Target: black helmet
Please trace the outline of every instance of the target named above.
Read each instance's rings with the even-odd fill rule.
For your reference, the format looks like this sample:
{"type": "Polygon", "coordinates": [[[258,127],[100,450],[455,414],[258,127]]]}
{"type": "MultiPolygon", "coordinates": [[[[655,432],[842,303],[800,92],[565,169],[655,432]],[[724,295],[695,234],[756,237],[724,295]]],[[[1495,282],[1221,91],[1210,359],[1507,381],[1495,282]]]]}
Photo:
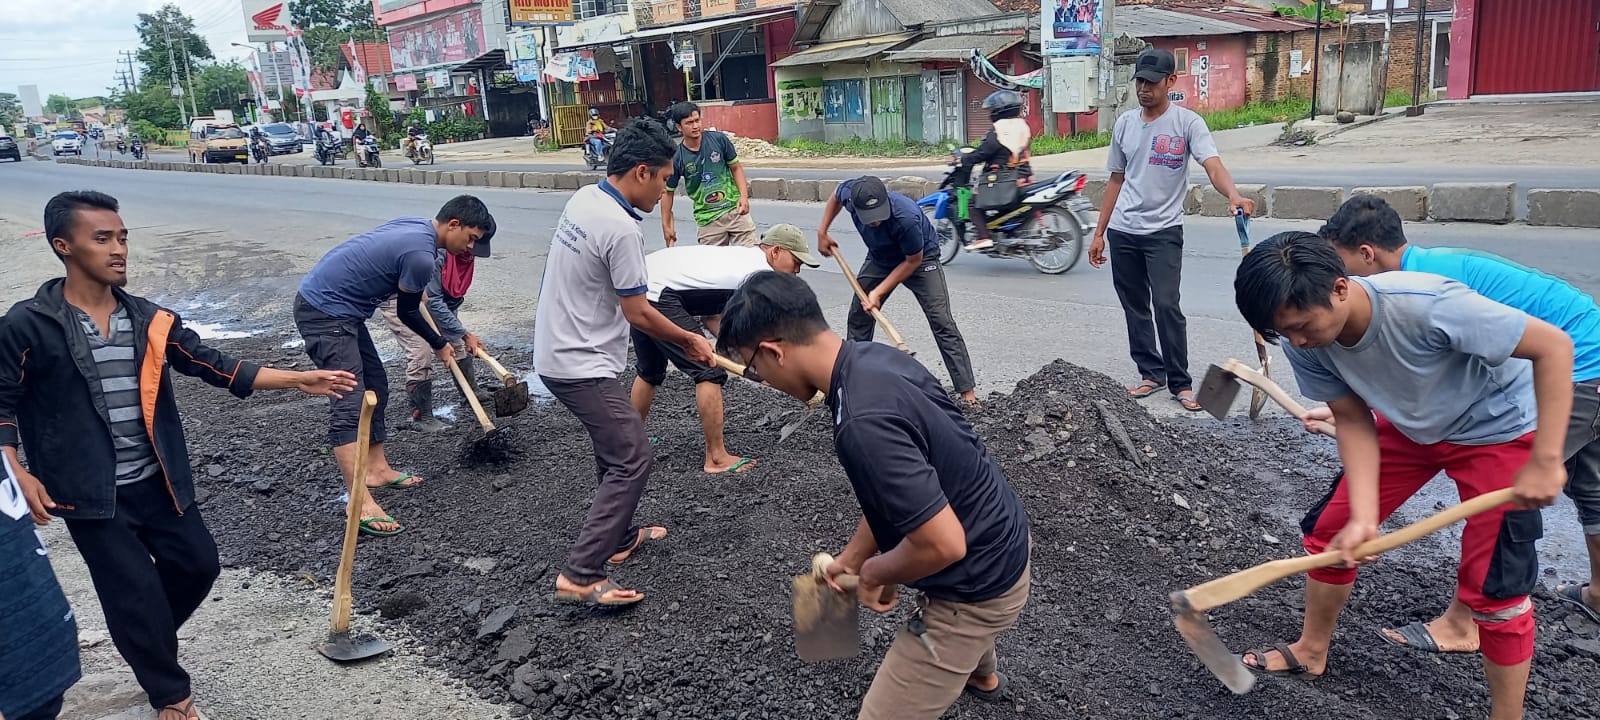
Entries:
{"type": "Polygon", "coordinates": [[[982,107],[988,110],[992,121],[997,121],[1003,119],[1020,117],[1023,102],[1021,95],[1013,91],[1007,90],[999,90],[989,95],[982,103],[982,107]]]}

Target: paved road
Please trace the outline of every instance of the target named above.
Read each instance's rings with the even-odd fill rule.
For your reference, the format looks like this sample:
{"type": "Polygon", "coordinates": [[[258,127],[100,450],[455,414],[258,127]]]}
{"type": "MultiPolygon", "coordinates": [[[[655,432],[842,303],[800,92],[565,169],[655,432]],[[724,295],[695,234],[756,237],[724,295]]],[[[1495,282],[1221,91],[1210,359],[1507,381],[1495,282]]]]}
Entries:
{"type": "MultiPolygon", "coordinates": [[[[39,212],[50,195],[63,188],[95,187],[119,197],[133,232],[132,287],[166,299],[191,318],[257,333],[293,334],[288,305],[299,278],[329,246],[404,212],[430,213],[451,195],[451,188],[273,177],[197,175],[23,163],[0,166],[0,214],[39,227],[39,212]]],[[[954,306],[976,369],[980,392],[1004,391],[1051,360],[1063,358],[1128,382],[1136,380],[1126,353],[1125,326],[1106,270],[1093,270],[1084,262],[1063,276],[1042,276],[1022,261],[963,256],[947,267],[954,306]]],[[[463,319],[490,343],[531,345],[533,308],[553,226],[567,197],[565,193],[477,188],[500,222],[494,257],[484,262],[463,319]]],[[[1192,217],[1188,222],[1183,301],[1189,320],[1192,366],[1198,375],[1209,362],[1253,353],[1249,332],[1234,309],[1231,282],[1239,250],[1231,221],[1192,217]]],[[[1562,276],[1590,294],[1600,295],[1600,264],[1593,261],[1600,243],[1592,230],[1419,223],[1408,228],[1412,240],[1424,245],[1450,244],[1493,251],[1562,276]]],[[[944,377],[931,336],[909,296],[895,295],[885,312],[938,376],[944,377]]],[[[834,266],[806,272],[836,327],[842,327],[850,291],[834,266]]],[[[791,222],[813,233],[820,214],[818,205],[756,201],[752,207],[759,225],[791,222]]],[[[42,239],[10,248],[14,262],[54,263],[42,239]]],[[[864,254],[858,236],[843,222],[833,232],[847,257],[858,263],[864,254]]],[[[1315,223],[1261,220],[1252,229],[1256,240],[1287,229],[1315,230],[1315,223]]],[[[1164,393],[1144,401],[1153,413],[1183,414],[1164,393]]],[[[653,215],[644,224],[650,249],[661,247],[660,221],[653,215]]],[[[34,288],[4,283],[7,304],[31,293],[34,288]]],[[[1279,359],[1281,379],[1291,389],[1286,363],[1279,359]]],[[[1553,535],[1571,523],[1551,522],[1553,535]]],[[[684,223],[679,236],[692,237],[692,229],[684,223]]],[[[677,217],[689,215],[682,199],[677,217]]]]}

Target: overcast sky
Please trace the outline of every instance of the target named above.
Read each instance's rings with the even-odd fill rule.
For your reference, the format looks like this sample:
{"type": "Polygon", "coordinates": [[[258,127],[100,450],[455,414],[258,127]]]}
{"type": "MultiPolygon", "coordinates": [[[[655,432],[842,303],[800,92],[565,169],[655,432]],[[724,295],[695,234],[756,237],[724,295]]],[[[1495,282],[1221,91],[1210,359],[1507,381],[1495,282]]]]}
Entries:
{"type": "MultiPolygon", "coordinates": [[[[41,103],[52,93],[78,97],[104,95],[116,79],[119,51],[136,51],[140,45],[136,27],[138,13],[154,11],[169,0],[0,0],[0,92],[17,93],[17,85],[38,84],[41,103]]],[[[239,0],[173,0],[192,19],[219,59],[247,59],[248,51],[228,45],[232,42],[245,42],[245,23],[239,0]]],[[[135,69],[143,75],[135,58],[135,69]]]]}

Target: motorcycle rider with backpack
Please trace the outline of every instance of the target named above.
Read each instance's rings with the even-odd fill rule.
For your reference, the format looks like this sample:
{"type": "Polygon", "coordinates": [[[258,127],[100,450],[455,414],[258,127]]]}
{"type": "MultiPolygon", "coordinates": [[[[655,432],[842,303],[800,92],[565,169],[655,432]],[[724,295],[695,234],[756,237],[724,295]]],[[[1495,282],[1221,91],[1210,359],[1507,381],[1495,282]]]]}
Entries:
{"type": "Polygon", "coordinates": [[[595,157],[600,158],[605,157],[606,153],[605,140],[605,133],[608,128],[607,123],[599,117],[598,109],[590,107],[586,129],[588,136],[586,141],[590,146],[595,157]]]}
{"type": "MultiPolygon", "coordinates": [[[[1026,122],[1020,117],[1023,103],[1021,95],[1009,90],[999,90],[989,95],[981,105],[989,112],[993,126],[976,149],[960,156],[959,163],[967,171],[982,162],[985,172],[999,172],[1003,181],[1009,176],[1018,188],[1031,182],[1032,174],[1030,149],[1031,131],[1026,122]]],[[[1004,207],[985,207],[983,188],[980,188],[974,203],[972,223],[978,238],[966,246],[967,251],[980,251],[994,246],[988,225],[989,213],[1004,207]]]]}

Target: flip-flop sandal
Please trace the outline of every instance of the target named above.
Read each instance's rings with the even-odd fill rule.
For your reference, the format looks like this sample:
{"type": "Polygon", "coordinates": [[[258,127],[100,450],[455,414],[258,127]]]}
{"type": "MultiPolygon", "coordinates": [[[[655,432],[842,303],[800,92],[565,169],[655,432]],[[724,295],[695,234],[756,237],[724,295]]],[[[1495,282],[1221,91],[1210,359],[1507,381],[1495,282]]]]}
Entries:
{"type": "Polygon", "coordinates": [[[556,599],[561,602],[607,607],[632,605],[644,599],[644,594],[640,593],[630,598],[607,600],[603,599],[607,592],[625,589],[609,579],[593,586],[586,592],[556,590],[556,599]]]}
{"type": "Polygon", "coordinates": [[[376,487],[381,488],[408,489],[421,485],[422,478],[410,472],[405,472],[393,480],[376,487]],[[418,482],[408,484],[406,481],[417,478],[418,482]]]}
{"type": "Polygon", "coordinates": [[[969,412],[978,411],[983,409],[983,404],[977,400],[972,400],[958,399],[957,402],[959,407],[965,412],[969,412]]]}
{"type": "Polygon", "coordinates": [[[1161,388],[1161,385],[1150,380],[1142,380],[1140,384],[1127,390],[1132,398],[1139,399],[1145,398],[1151,396],[1161,388]]]}
{"type": "Polygon", "coordinates": [[[1271,646],[1248,651],[1241,657],[1241,664],[1254,673],[1270,676],[1285,677],[1306,680],[1313,680],[1322,676],[1310,673],[1308,668],[1297,659],[1287,645],[1282,643],[1271,646]],[[1282,670],[1268,670],[1266,653],[1277,651],[1285,660],[1286,668],[1282,670]],[[1253,665],[1244,662],[1244,658],[1255,657],[1257,664],[1253,665]]]}
{"type": "Polygon", "coordinates": [[[1187,397],[1174,394],[1173,398],[1187,411],[1196,412],[1203,410],[1203,408],[1197,401],[1192,394],[1187,397]]]}
{"type": "Polygon", "coordinates": [[[206,720],[195,706],[192,698],[179,703],[166,706],[158,710],[158,720],[166,720],[170,717],[186,720],[206,720]]]}
{"type": "Polygon", "coordinates": [[[359,523],[359,531],[371,535],[381,537],[387,537],[397,535],[403,532],[405,529],[403,525],[399,525],[391,515],[363,518],[359,523]],[[375,523],[394,524],[398,526],[393,530],[385,530],[374,527],[375,523]]]}
{"type": "Polygon", "coordinates": [[[741,457],[738,461],[725,470],[714,474],[740,474],[742,468],[755,462],[754,458],[746,457],[741,457]]]}
{"type": "Polygon", "coordinates": [[[1009,684],[1008,678],[1004,674],[997,671],[995,675],[999,682],[993,690],[983,690],[969,683],[964,685],[963,692],[971,695],[978,700],[991,703],[1003,701],[1009,684]]]}
{"type": "Polygon", "coordinates": [[[1573,605],[1584,612],[1590,620],[1596,623],[1600,623],[1600,612],[1586,603],[1583,598],[1584,589],[1591,586],[1587,583],[1580,584],[1562,585],[1557,587],[1554,593],[1556,598],[1573,605]]]}
{"type": "Polygon", "coordinates": [[[624,563],[643,546],[649,542],[662,540],[667,537],[667,528],[659,526],[642,526],[631,529],[635,539],[628,547],[618,549],[611,557],[613,558],[617,555],[626,555],[620,560],[607,559],[607,565],[612,567],[619,566],[624,563]],[[658,538],[654,536],[653,530],[660,530],[661,534],[658,538]]]}
{"type": "Polygon", "coordinates": [[[1397,629],[1387,629],[1400,635],[1404,642],[1398,641],[1382,630],[1378,631],[1378,635],[1388,644],[1405,649],[1431,654],[1477,654],[1478,650],[1456,650],[1446,651],[1441,648],[1424,623],[1420,621],[1415,621],[1397,629]]]}

